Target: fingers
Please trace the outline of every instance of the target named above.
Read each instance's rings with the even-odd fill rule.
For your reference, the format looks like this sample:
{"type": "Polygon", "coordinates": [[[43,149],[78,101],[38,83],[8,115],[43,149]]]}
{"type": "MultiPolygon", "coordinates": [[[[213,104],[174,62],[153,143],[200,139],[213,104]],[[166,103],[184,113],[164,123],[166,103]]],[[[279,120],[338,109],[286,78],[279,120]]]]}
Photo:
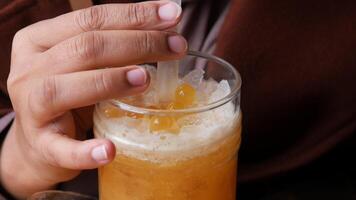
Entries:
{"type": "Polygon", "coordinates": [[[58,167],[76,170],[89,169],[96,168],[102,165],[106,164],[110,162],[114,159],[115,155],[115,148],[114,144],[110,141],[106,139],[94,139],[83,141],[78,141],[64,136],[59,134],[53,133],[45,133],[38,136],[37,144],[36,146],[40,152],[40,153],[48,163],[56,167],[58,167]]]}
{"type": "Polygon", "coordinates": [[[38,83],[34,90],[30,93],[29,98],[32,114],[30,115],[39,121],[46,123],[55,118],[59,115],[68,110],[89,105],[94,104],[102,100],[132,95],[142,92],[147,88],[149,80],[147,73],[144,69],[136,66],[128,66],[130,67],[115,68],[111,68],[58,75],[47,77],[38,83]]]}
{"type": "Polygon", "coordinates": [[[87,70],[94,69],[101,67],[116,66],[124,66],[143,63],[144,62],[153,62],[159,60],[177,59],[183,56],[187,49],[187,43],[185,39],[177,34],[158,31],[102,31],[98,32],[88,32],[69,39],[55,46],[44,53],[35,65],[40,67],[43,72],[48,73],[49,66],[52,74],[65,73],[87,70]]]}
{"type": "Polygon", "coordinates": [[[161,30],[166,29],[175,25],[178,23],[181,12],[181,7],[177,4],[165,1],[150,1],[152,2],[147,2],[131,4],[108,4],[91,7],[73,12],[51,19],[40,22],[28,27],[23,30],[23,34],[28,36],[31,42],[40,49],[47,49],[64,40],[84,32],[98,30],[161,30]]]}

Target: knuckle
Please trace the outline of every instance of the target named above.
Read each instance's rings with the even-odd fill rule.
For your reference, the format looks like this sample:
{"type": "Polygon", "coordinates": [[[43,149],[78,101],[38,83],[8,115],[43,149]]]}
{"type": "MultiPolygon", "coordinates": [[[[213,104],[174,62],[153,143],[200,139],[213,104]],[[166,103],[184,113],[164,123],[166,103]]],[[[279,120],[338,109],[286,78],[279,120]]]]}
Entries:
{"type": "Polygon", "coordinates": [[[13,76],[9,75],[9,77],[7,79],[7,89],[10,94],[13,92],[17,82],[18,82],[18,79],[13,76]]]}
{"type": "Polygon", "coordinates": [[[113,82],[109,73],[107,73],[104,71],[100,72],[99,72],[94,75],[94,79],[93,81],[95,84],[95,88],[98,94],[108,94],[112,92],[115,87],[113,86],[113,82]]]}
{"type": "Polygon", "coordinates": [[[99,57],[103,54],[105,43],[103,37],[99,34],[95,32],[88,32],[82,34],[72,43],[72,47],[68,49],[70,49],[72,55],[76,55],[82,60],[87,60],[99,57]]]}
{"type": "Polygon", "coordinates": [[[39,102],[44,105],[46,102],[48,106],[49,105],[54,105],[56,101],[57,95],[57,88],[56,77],[54,76],[49,76],[45,78],[42,84],[42,96],[41,94],[42,100],[39,102]]]}
{"type": "MultiPolygon", "coordinates": [[[[18,86],[19,82],[23,79],[16,78],[18,77],[10,76],[9,76],[7,80],[7,85],[6,83],[8,93],[9,93],[10,98],[13,102],[14,99],[12,98],[15,98],[16,94],[22,94],[21,93],[21,92],[19,93],[18,88],[20,87],[18,86]]],[[[13,103],[15,103],[14,101],[13,103]]]]}
{"type": "Polygon", "coordinates": [[[142,33],[138,33],[140,34],[140,36],[135,38],[138,38],[135,43],[136,44],[136,48],[139,50],[139,53],[144,54],[149,54],[153,53],[156,47],[155,40],[155,35],[151,32],[146,32],[142,33]]]}
{"type": "Polygon", "coordinates": [[[129,4],[128,9],[128,19],[127,17],[129,24],[130,24],[136,27],[144,27],[147,23],[148,19],[153,15],[154,15],[154,9],[152,9],[152,6],[150,6],[142,4],[129,4]]]}
{"type": "Polygon", "coordinates": [[[37,146],[37,147],[39,150],[40,155],[42,155],[44,161],[49,164],[53,166],[59,166],[61,162],[60,161],[58,155],[54,150],[52,147],[51,143],[55,141],[45,142],[41,142],[44,140],[39,140],[37,146]]]}
{"type": "Polygon", "coordinates": [[[83,156],[81,156],[79,152],[74,150],[73,149],[70,153],[70,158],[69,158],[73,165],[72,167],[75,168],[79,169],[80,167],[80,163],[81,165],[80,161],[81,161],[83,156]]]}
{"type": "Polygon", "coordinates": [[[11,69],[10,68],[10,72],[6,81],[7,92],[8,92],[10,98],[13,105],[14,106],[23,102],[23,98],[26,98],[26,95],[28,95],[28,89],[31,84],[32,86],[29,75],[31,73],[21,73],[15,70],[11,69]]]}
{"type": "Polygon", "coordinates": [[[24,29],[20,29],[22,30],[17,31],[14,36],[13,41],[13,43],[15,43],[19,41],[23,40],[24,36],[25,38],[25,33],[24,29]]]}
{"type": "Polygon", "coordinates": [[[50,112],[53,108],[56,102],[58,97],[58,93],[56,77],[54,76],[46,76],[40,83],[40,87],[38,88],[33,89],[30,93],[29,98],[29,107],[34,115],[35,116],[40,116],[44,115],[44,113],[50,112]]]}
{"type": "Polygon", "coordinates": [[[106,12],[105,7],[101,6],[94,6],[79,11],[75,17],[75,21],[80,28],[85,32],[88,31],[97,30],[101,29],[103,25],[105,20],[106,12]]]}
{"type": "Polygon", "coordinates": [[[28,36],[27,33],[29,28],[28,27],[24,27],[26,28],[21,29],[14,34],[16,35],[14,35],[12,43],[13,51],[23,47],[23,44],[25,40],[26,40],[28,36]]]}
{"type": "MultiPolygon", "coordinates": [[[[8,91],[12,90],[19,85],[22,85],[29,80],[29,76],[31,75],[30,71],[21,72],[15,69],[14,68],[13,70],[14,66],[12,63],[11,66],[9,74],[7,78],[6,83],[8,91]]],[[[17,65],[16,67],[18,67],[17,65]]]]}

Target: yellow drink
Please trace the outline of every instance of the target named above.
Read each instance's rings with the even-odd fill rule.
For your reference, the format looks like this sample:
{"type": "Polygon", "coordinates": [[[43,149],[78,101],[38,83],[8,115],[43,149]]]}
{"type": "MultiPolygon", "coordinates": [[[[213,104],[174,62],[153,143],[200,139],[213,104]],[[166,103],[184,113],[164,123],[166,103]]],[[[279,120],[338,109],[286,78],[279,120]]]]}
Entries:
{"type": "Polygon", "coordinates": [[[113,162],[99,169],[99,184],[100,200],[235,200],[236,194],[237,162],[238,158],[237,153],[240,146],[241,136],[240,92],[241,80],[237,71],[227,62],[212,56],[197,52],[190,52],[193,56],[208,60],[206,67],[207,74],[201,69],[194,69],[180,79],[180,84],[176,89],[174,101],[161,103],[155,100],[158,92],[155,83],[155,70],[149,67],[151,84],[148,90],[142,95],[126,98],[119,101],[111,100],[98,103],[94,113],[94,130],[95,136],[108,138],[116,145],[116,157],[113,162]],[[215,70],[220,73],[211,73],[215,70]]]}
{"type": "Polygon", "coordinates": [[[138,159],[119,154],[112,163],[99,169],[100,189],[100,200],[110,200],[114,199],[123,200],[221,200],[235,200],[237,161],[237,151],[240,144],[240,135],[241,127],[238,123],[235,130],[230,130],[234,132],[222,141],[214,144],[200,155],[187,160],[158,163],[138,159]],[[208,149],[214,149],[212,152],[208,149]]]}

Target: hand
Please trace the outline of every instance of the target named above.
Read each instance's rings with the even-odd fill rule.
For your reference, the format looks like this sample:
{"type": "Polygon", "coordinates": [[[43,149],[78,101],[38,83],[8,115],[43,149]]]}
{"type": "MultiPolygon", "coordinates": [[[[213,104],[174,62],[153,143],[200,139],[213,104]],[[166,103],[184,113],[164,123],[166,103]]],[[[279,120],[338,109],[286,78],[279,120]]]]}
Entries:
{"type": "Polygon", "coordinates": [[[97,6],[73,12],[51,19],[39,22],[21,30],[14,36],[11,66],[11,70],[8,80],[8,89],[16,115],[15,120],[4,142],[1,153],[1,184],[17,198],[22,199],[38,191],[53,188],[60,182],[69,180],[77,176],[82,169],[96,168],[113,160],[115,153],[114,145],[108,140],[104,139],[77,140],[85,138],[85,134],[91,124],[90,120],[92,116],[84,107],[92,105],[102,100],[136,94],[144,91],[148,84],[149,78],[144,70],[134,65],[140,63],[161,60],[178,59],[185,54],[187,47],[186,40],[175,33],[163,31],[176,25],[180,18],[181,8],[173,3],[156,1],[134,4],[114,4],[97,6]]]}

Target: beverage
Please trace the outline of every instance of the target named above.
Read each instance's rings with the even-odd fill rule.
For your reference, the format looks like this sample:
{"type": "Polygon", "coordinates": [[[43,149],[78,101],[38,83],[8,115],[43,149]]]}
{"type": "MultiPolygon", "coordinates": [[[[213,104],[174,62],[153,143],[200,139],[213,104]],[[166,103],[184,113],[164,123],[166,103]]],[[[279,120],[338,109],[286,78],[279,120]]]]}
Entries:
{"type": "Polygon", "coordinates": [[[198,84],[194,83],[199,70],[194,70],[183,78],[176,92],[176,100],[165,104],[159,103],[154,99],[154,88],[142,96],[123,99],[119,101],[112,101],[102,102],[97,105],[94,116],[94,131],[96,136],[110,138],[115,144],[117,151],[117,156],[113,162],[99,169],[99,191],[101,200],[117,199],[124,200],[234,200],[236,195],[237,151],[240,145],[241,123],[241,116],[238,103],[238,94],[230,95],[230,99],[220,105],[211,106],[221,99],[227,98],[232,92],[228,83],[225,79],[218,82],[208,79],[203,79],[202,73],[198,84]],[[195,78],[188,80],[184,79],[190,76],[195,78]]]}

